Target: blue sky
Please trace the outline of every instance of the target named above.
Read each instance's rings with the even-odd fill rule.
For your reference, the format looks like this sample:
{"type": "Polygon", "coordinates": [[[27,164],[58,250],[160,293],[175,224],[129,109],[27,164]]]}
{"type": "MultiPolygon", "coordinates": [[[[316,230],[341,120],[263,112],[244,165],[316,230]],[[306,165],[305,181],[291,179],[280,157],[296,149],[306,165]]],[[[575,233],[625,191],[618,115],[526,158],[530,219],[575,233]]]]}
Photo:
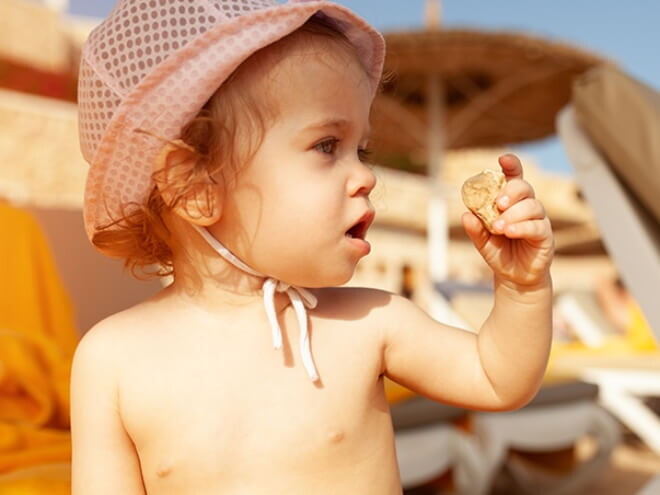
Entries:
{"type": "MultiPolygon", "coordinates": [[[[491,30],[512,30],[548,39],[567,42],[586,49],[615,61],[625,70],[654,87],[660,88],[660,30],[657,25],[660,20],[660,2],[653,0],[544,0],[504,0],[498,1],[476,0],[442,0],[443,25],[449,28],[458,27],[481,28],[491,30]]],[[[414,28],[423,24],[424,0],[340,0],[337,2],[350,7],[381,30],[414,28]]],[[[570,174],[571,168],[557,139],[552,138],[513,148],[533,155],[543,168],[555,172],[570,174]]],[[[116,0],[69,0],[69,10],[72,14],[98,17],[105,16],[111,9],[116,0]]]]}

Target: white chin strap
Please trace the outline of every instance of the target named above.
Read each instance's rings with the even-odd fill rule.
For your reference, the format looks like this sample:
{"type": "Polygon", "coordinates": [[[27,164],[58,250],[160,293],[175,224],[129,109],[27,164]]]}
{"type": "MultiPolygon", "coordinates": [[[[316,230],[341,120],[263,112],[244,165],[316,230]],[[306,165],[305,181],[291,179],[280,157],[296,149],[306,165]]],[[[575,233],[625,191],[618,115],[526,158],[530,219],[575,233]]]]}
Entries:
{"type": "Polygon", "coordinates": [[[249,274],[265,279],[262,287],[265,309],[271,328],[273,345],[275,349],[282,349],[282,334],[275,308],[275,294],[279,292],[287,294],[296,314],[301,334],[300,343],[300,350],[303,364],[308,374],[313,381],[317,381],[319,377],[313,361],[309,337],[307,308],[312,309],[317,306],[317,299],[310,291],[304,288],[290,285],[262,274],[251,268],[241,261],[214,237],[210,233],[206,228],[194,225],[194,227],[211,247],[226,260],[238,268],[249,274]]]}

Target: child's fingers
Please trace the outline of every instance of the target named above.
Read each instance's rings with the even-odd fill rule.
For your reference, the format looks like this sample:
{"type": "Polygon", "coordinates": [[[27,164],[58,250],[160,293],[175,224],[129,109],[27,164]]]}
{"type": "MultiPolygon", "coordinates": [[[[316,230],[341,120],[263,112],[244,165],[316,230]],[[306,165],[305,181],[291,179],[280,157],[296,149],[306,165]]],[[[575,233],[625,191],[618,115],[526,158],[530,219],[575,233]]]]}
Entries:
{"type": "Polygon", "coordinates": [[[523,180],[515,179],[506,183],[504,187],[496,199],[496,202],[500,210],[503,211],[520,201],[526,198],[535,198],[535,192],[529,183],[523,180]]]}
{"type": "Polygon", "coordinates": [[[518,157],[512,153],[508,153],[497,158],[499,163],[507,181],[514,179],[523,179],[523,171],[522,164],[518,157]]]}
{"type": "Polygon", "coordinates": [[[516,224],[530,220],[538,220],[546,218],[546,213],[542,204],[537,200],[533,198],[526,198],[514,204],[501,214],[499,218],[494,222],[493,227],[495,231],[499,233],[508,234],[508,227],[516,224]]]}
{"type": "Polygon", "coordinates": [[[540,241],[550,238],[551,229],[549,220],[547,218],[539,219],[529,220],[507,225],[504,230],[504,234],[507,238],[514,239],[524,239],[534,241],[540,241]]]}

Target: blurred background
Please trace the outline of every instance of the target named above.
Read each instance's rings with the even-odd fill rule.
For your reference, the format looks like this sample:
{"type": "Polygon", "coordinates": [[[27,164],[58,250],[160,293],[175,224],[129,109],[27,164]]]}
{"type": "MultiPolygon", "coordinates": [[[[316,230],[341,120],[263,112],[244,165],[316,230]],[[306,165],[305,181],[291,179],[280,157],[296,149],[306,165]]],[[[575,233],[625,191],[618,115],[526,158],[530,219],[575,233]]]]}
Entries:
{"type": "MultiPolygon", "coordinates": [[[[380,182],[372,196],[378,215],[369,235],[374,252],[360,264],[352,284],[378,287],[406,295],[438,319],[475,331],[486,317],[492,302],[490,274],[462,230],[460,187],[464,180],[486,168],[497,168],[497,156],[510,150],[522,156],[526,177],[546,207],[555,231],[557,254],[552,270],[555,287],[555,346],[543,393],[551,394],[507,423],[463,411],[433,412],[427,422],[426,405],[409,391],[389,382],[387,390],[395,418],[403,481],[408,493],[641,493],[660,469],[660,424],[657,413],[660,379],[660,357],[654,338],[647,293],[657,297],[660,279],[643,284],[614,251],[625,248],[635,256],[631,238],[607,239],[608,222],[597,209],[599,187],[593,195],[579,170],[580,153],[570,153],[571,133],[558,135],[558,119],[563,109],[575,106],[575,87],[605,67],[644,87],[651,99],[643,106],[660,108],[654,88],[660,87],[660,65],[657,61],[659,4],[649,1],[479,2],[475,0],[346,0],[338,2],[351,8],[384,32],[388,48],[385,80],[373,108],[374,167],[380,182]],[[444,459],[437,451],[426,452],[415,434],[433,438],[439,427],[472,454],[444,459]],[[486,455],[476,447],[483,432],[519,430],[520,421],[528,421],[527,437],[539,440],[519,446],[513,436],[486,455]],[[563,432],[557,418],[563,412],[583,427],[563,432]],[[616,382],[627,394],[607,399],[608,384],[616,382]],[[465,481],[465,466],[474,468],[468,479],[485,479],[480,486],[465,481]],[[398,422],[396,410],[413,423],[398,422]],[[625,409],[611,405],[634,401],[625,409]],[[549,438],[564,435],[560,445],[549,438]]],[[[119,263],[94,252],[83,231],[81,208],[87,167],[79,151],[76,110],[77,73],[83,41],[115,4],[110,0],[0,0],[0,207],[3,295],[0,301],[0,493],[67,493],[69,477],[68,371],[73,350],[80,336],[96,322],[155,293],[162,285],[158,280],[137,281],[119,263]]],[[[656,211],[643,194],[640,207],[652,212],[650,223],[642,220],[651,248],[646,273],[657,274],[660,230],[656,211]]],[[[607,164],[618,160],[598,142],[594,147],[607,164]]],[[[629,183],[624,185],[625,194],[640,196],[629,183]]],[[[444,435],[434,445],[450,451],[444,435]]],[[[624,211],[613,198],[608,200],[615,211],[624,211]]],[[[643,146],[657,139],[651,131],[643,146]]]]}

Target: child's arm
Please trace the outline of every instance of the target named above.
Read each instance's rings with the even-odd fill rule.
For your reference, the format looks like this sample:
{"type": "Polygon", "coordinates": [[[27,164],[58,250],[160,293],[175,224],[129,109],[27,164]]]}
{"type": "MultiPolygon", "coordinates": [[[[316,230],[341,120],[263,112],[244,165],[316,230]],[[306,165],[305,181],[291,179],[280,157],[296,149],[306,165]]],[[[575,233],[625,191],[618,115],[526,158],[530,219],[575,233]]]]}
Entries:
{"type": "Polygon", "coordinates": [[[98,325],[85,335],[77,347],[74,357],[71,375],[71,415],[73,458],[72,463],[72,495],[98,495],[103,494],[144,495],[145,491],[142,480],[139,459],[131,440],[123,427],[118,409],[116,372],[112,349],[117,347],[116,342],[112,342],[112,335],[104,335],[98,325]]]}
{"type": "Polygon", "coordinates": [[[466,213],[463,219],[465,229],[480,253],[494,271],[495,299],[493,310],[477,335],[451,328],[435,322],[403,298],[394,297],[380,324],[383,329],[385,372],[392,379],[422,394],[434,399],[467,407],[489,410],[501,410],[521,407],[535,395],[545,370],[551,341],[552,288],[549,269],[554,249],[550,223],[540,202],[534,198],[534,191],[522,178],[522,166],[516,156],[506,155],[499,159],[508,181],[500,198],[506,194],[510,199],[506,207],[500,203],[504,228],[498,230],[505,235],[491,235],[474,215],[466,213]]]}

